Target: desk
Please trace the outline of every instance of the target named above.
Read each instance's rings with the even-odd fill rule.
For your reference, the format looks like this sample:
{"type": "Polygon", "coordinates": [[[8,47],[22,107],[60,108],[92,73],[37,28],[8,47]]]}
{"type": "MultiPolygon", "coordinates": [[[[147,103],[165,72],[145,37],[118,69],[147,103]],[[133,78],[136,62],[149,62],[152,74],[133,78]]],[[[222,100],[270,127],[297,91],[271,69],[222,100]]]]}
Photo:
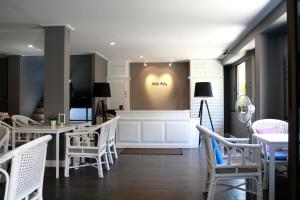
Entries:
{"type": "Polygon", "coordinates": [[[268,146],[269,148],[269,200],[274,200],[275,198],[275,150],[281,147],[288,147],[288,134],[255,134],[251,137],[253,137],[253,142],[261,143],[268,146]]]}
{"type": "Polygon", "coordinates": [[[13,127],[12,134],[12,149],[16,148],[15,147],[15,133],[31,133],[50,134],[55,134],[56,136],[56,160],[55,164],[56,168],[56,178],[59,178],[59,134],[75,130],[76,126],[74,125],[66,125],[62,126],[58,125],[54,127],[52,127],[48,125],[35,125],[31,126],[14,128],[13,127]]]}
{"type": "Polygon", "coordinates": [[[200,135],[196,132],[191,131],[196,130],[194,125],[192,125],[190,117],[190,110],[131,110],[129,111],[116,111],[118,117],[120,116],[118,123],[116,138],[116,144],[118,148],[192,148],[198,146],[198,138],[194,135],[200,135]]]}

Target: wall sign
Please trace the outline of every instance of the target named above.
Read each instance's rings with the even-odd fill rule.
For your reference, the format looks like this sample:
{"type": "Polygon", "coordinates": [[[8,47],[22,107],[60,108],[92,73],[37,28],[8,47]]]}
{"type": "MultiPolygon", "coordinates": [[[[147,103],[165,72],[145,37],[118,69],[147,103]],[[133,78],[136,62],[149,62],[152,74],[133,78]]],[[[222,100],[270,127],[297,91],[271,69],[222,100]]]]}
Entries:
{"type": "Polygon", "coordinates": [[[167,86],[168,85],[167,82],[152,82],[152,86],[167,86]]]}

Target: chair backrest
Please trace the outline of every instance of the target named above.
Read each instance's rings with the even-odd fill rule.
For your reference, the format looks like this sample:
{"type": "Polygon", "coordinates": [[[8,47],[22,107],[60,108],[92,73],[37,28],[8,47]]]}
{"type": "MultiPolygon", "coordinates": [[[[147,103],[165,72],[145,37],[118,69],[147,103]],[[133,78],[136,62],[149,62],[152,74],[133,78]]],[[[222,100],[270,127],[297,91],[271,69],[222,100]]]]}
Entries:
{"type": "Polygon", "coordinates": [[[1,125],[9,129],[10,132],[9,137],[9,146],[11,146],[11,136],[12,138],[11,133],[13,129],[13,127],[5,122],[1,120],[0,121],[0,125],[1,125]]]}
{"type": "Polygon", "coordinates": [[[98,147],[99,151],[101,151],[105,150],[107,141],[109,133],[109,129],[112,122],[111,120],[108,121],[102,124],[101,125],[100,135],[98,139],[98,147]]]}
{"type": "Polygon", "coordinates": [[[0,150],[3,148],[3,153],[1,150],[0,153],[0,155],[5,153],[9,150],[8,149],[9,138],[11,130],[5,126],[1,124],[0,125],[0,150]]]}
{"type": "Polygon", "coordinates": [[[30,126],[31,123],[36,123],[35,121],[28,117],[21,115],[14,115],[10,118],[12,118],[13,127],[19,127],[26,126],[30,126]]]}
{"type": "Polygon", "coordinates": [[[5,195],[7,200],[15,200],[26,199],[32,195],[36,195],[42,197],[42,193],[44,173],[46,156],[47,146],[52,137],[49,134],[27,143],[9,152],[0,158],[0,162],[11,160],[11,168],[8,189],[5,195]]]}
{"type": "Polygon", "coordinates": [[[203,141],[204,142],[205,150],[207,161],[208,170],[210,171],[214,171],[216,165],[215,156],[211,141],[211,137],[215,136],[215,134],[205,127],[203,126],[198,126],[198,125],[196,126],[203,141]]]}
{"type": "Polygon", "coordinates": [[[252,129],[254,134],[258,134],[257,129],[275,128],[279,131],[276,133],[280,133],[287,134],[288,132],[288,123],[284,121],[276,119],[262,119],[255,121],[252,125],[252,129]]]}
{"type": "Polygon", "coordinates": [[[118,122],[118,118],[119,120],[120,116],[118,116],[114,117],[112,120],[111,118],[112,122],[111,125],[109,129],[109,139],[111,139],[115,138],[117,124],[118,122]]]}
{"type": "Polygon", "coordinates": [[[5,122],[1,120],[0,121],[0,125],[4,126],[11,130],[13,129],[13,127],[5,122]]]}

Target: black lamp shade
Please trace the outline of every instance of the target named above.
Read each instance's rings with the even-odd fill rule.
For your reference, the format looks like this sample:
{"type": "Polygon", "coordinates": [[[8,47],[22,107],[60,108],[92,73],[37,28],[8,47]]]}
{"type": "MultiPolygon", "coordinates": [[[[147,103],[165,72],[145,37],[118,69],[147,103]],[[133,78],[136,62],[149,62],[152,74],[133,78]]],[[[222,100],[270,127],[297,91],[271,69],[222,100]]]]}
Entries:
{"type": "Polygon", "coordinates": [[[198,82],[195,84],[195,88],[194,97],[213,97],[212,89],[211,87],[211,83],[209,82],[198,82]]]}
{"type": "Polygon", "coordinates": [[[111,97],[111,95],[109,83],[104,83],[104,82],[102,83],[94,83],[94,87],[93,96],[96,97],[111,97]]]}

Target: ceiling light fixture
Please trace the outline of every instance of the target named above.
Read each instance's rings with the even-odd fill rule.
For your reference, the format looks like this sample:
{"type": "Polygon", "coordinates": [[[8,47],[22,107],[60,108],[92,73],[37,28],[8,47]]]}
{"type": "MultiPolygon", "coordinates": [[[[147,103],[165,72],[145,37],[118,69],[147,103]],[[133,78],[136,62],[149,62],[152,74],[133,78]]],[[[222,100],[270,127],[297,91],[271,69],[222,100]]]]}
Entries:
{"type": "Polygon", "coordinates": [[[231,51],[226,49],[223,54],[224,56],[228,56],[227,55],[231,54],[231,51]]]}
{"type": "Polygon", "coordinates": [[[29,48],[33,48],[33,46],[34,45],[31,44],[27,45],[29,48]]]}
{"type": "Polygon", "coordinates": [[[143,58],[142,54],[141,56],[140,54],[139,58],[143,58]]]}
{"type": "Polygon", "coordinates": [[[116,42],[110,42],[111,47],[112,46],[116,45],[116,42]]]}

